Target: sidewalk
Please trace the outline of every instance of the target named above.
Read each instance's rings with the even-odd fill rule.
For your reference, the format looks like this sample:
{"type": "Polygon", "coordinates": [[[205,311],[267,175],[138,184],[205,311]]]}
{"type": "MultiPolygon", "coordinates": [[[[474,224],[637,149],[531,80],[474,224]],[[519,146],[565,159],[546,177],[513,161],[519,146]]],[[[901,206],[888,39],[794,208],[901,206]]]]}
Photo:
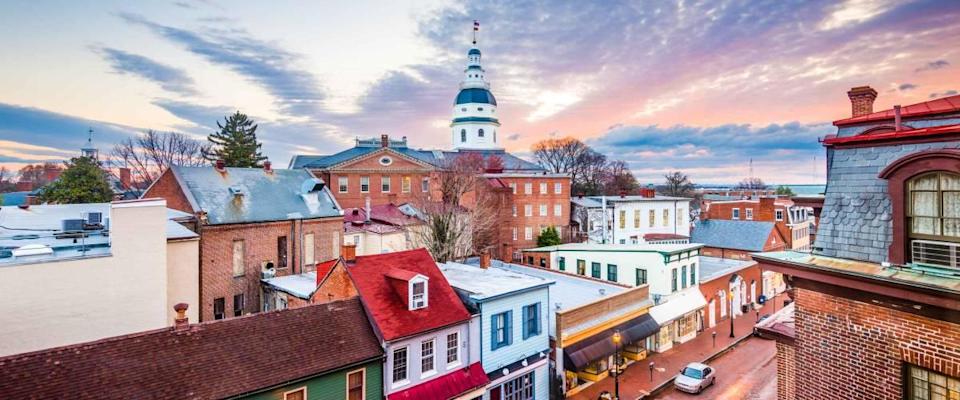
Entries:
{"type": "MultiPolygon", "coordinates": [[[[626,400],[635,400],[650,393],[662,385],[669,383],[682,367],[691,362],[703,362],[724,351],[752,334],[757,317],[756,312],[752,311],[734,319],[734,338],[730,338],[730,319],[721,320],[714,328],[706,328],[694,339],[674,347],[663,353],[654,353],[646,359],[632,363],[620,377],[620,398],[626,400]],[[651,360],[655,365],[652,382],[649,367],[651,360]],[[715,347],[711,334],[714,330],[717,334],[715,347]]],[[[614,395],[614,380],[612,376],[595,383],[569,398],[579,400],[596,400],[601,392],[605,390],[614,395]]],[[[759,315],[772,314],[774,310],[773,305],[777,305],[776,310],[781,309],[783,300],[788,298],[784,292],[762,307],[759,315]]]]}

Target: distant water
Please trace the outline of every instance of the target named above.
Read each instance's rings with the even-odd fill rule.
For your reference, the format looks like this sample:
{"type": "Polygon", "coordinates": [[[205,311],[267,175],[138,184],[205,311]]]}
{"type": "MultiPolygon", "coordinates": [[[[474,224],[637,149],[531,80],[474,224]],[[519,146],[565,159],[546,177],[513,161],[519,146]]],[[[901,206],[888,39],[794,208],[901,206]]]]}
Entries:
{"type": "MultiPolygon", "coordinates": [[[[801,185],[784,185],[791,189],[795,194],[799,196],[810,195],[822,195],[825,191],[825,185],[821,184],[805,184],[801,185]]],[[[779,185],[769,185],[773,188],[775,188],[779,185]]]]}

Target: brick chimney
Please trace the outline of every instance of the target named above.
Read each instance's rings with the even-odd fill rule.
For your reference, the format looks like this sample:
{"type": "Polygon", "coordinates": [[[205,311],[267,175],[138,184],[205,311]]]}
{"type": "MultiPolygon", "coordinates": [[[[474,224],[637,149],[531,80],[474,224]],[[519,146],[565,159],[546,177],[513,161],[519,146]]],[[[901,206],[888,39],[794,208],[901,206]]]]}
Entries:
{"type": "Polygon", "coordinates": [[[484,269],[488,269],[490,267],[491,261],[491,256],[488,250],[485,249],[481,251],[480,258],[480,268],[484,269]]]}
{"type": "Polygon", "coordinates": [[[640,195],[645,198],[654,198],[655,196],[655,189],[651,188],[641,188],[640,191],[640,195]]]}
{"type": "Polygon", "coordinates": [[[267,160],[263,162],[263,168],[265,172],[270,173],[273,171],[272,168],[272,163],[268,160],[267,160]]]}
{"type": "Polygon", "coordinates": [[[346,243],[341,245],[341,256],[345,262],[350,263],[354,263],[356,259],[356,244],[346,243]]]}
{"type": "Polygon", "coordinates": [[[389,147],[389,136],[385,134],[382,134],[381,137],[381,147],[385,148],[389,147]]]}
{"type": "Polygon", "coordinates": [[[122,167],[118,169],[119,178],[122,189],[131,189],[131,173],[130,168],[122,167]]]}
{"type": "Polygon", "coordinates": [[[763,196],[759,198],[759,207],[758,214],[755,218],[755,220],[768,221],[774,221],[775,207],[775,203],[776,197],[772,196],[763,196]]]}
{"type": "Polygon", "coordinates": [[[183,330],[189,328],[189,323],[186,313],[188,307],[188,303],[179,303],[174,306],[174,309],[177,313],[174,323],[175,330],[183,330]]]}
{"type": "Polygon", "coordinates": [[[619,193],[619,197],[621,198],[625,198],[627,193],[626,191],[622,190],[619,193]]]}
{"type": "Polygon", "coordinates": [[[852,112],[852,117],[856,117],[873,113],[873,104],[877,96],[877,91],[869,86],[858,86],[860,87],[855,87],[848,91],[848,96],[851,102],[852,112]]]}
{"type": "Polygon", "coordinates": [[[899,105],[895,105],[894,107],[895,121],[895,131],[901,131],[902,129],[902,123],[901,106],[899,105]]]}

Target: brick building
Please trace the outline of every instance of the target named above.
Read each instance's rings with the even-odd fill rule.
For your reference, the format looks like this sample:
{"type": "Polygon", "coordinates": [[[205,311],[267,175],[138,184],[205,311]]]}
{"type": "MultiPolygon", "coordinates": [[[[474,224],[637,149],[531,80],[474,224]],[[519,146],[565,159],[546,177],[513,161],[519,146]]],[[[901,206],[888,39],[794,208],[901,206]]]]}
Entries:
{"type": "Polygon", "coordinates": [[[763,292],[763,281],[760,268],[755,261],[749,261],[702,256],[700,260],[700,274],[699,289],[708,303],[701,316],[704,329],[714,328],[730,318],[731,313],[735,316],[741,315],[758,303],[758,298],[763,292]]]}
{"type": "Polygon", "coordinates": [[[195,215],[197,231],[200,235],[200,321],[225,318],[258,312],[262,309],[260,280],[264,276],[280,276],[312,271],[318,262],[338,257],[341,243],[342,212],[324,182],[304,170],[273,170],[267,163],[264,168],[173,167],[164,172],[145,193],[144,197],[160,197],[166,199],[169,207],[195,215]]]}
{"type": "Polygon", "coordinates": [[[701,210],[701,217],[706,219],[725,220],[766,221],[775,223],[775,228],[786,243],[786,248],[801,251],[809,251],[811,245],[810,238],[811,232],[814,228],[814,209],[797,205],[789,199],[782,199],[770,196],[765,196],[758,199],[747,199],[728,201],[716,201],[706,202],[701,210]]]}
{"type": "Polygon", "coordinates": [[[754,255],[763,268],[782,272],[793,289],[795,332],[784,331],[778,349],[778,389],[781,399],[924,399],[960,397],[960,325],[960,271],[956,255],[960,234],[957,230],[958,203],[956,199],[960,181],[960,95],[871,113],[876,92],[866,86],[849,91],[854,116],[834,122],[838,132],[824,140],[829,168],[824,206],[813,254],[778,252],[754,255]]]}

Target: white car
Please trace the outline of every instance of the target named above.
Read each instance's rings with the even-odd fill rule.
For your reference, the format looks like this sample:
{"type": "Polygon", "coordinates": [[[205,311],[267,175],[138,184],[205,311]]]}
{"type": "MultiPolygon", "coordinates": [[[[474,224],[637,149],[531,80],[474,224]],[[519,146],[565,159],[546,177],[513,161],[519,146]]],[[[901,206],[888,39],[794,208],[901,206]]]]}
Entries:
{"type": "Polygon", "coordinates": [[[675,387],[680,391],[697,394],[709,386],[715,383],[716,377],[716,373],[711,366],[700,363],[689,363],[686,367],[681,369],[679,374],[675,377],[674,382],[675,387]]]}

